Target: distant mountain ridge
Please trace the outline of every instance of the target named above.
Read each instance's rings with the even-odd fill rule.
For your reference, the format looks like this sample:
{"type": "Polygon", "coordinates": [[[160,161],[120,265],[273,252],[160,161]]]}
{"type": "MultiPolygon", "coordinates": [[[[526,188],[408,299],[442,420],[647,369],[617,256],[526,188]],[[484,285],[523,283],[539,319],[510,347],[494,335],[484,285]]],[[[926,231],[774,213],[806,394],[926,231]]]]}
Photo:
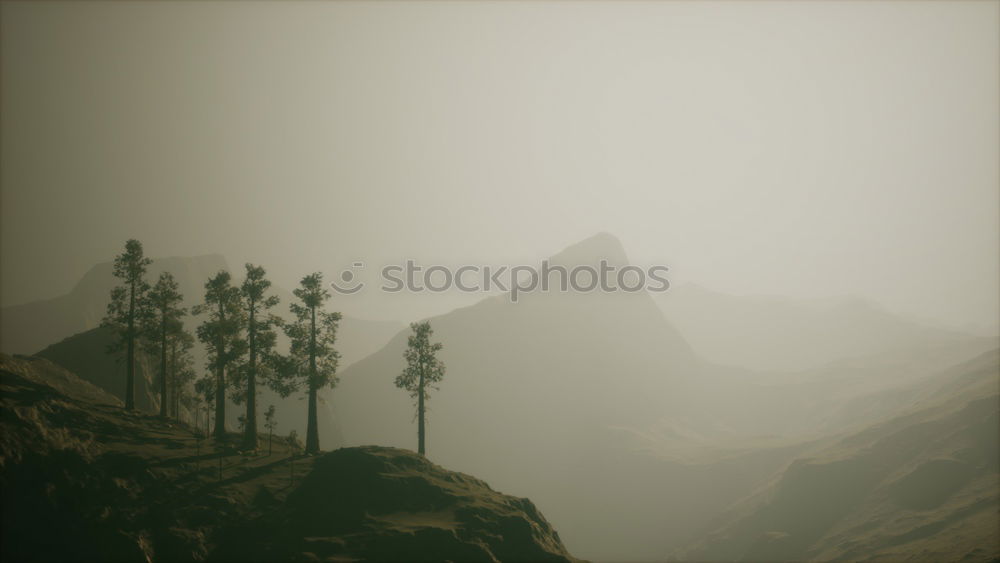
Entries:
{"type": "MultiPolygon", "coordinates": [[[[109,354],[106,347],[113,342],[114,336],[109,328],[99,327],[66,338],[38,352],[35,356],[48,360],[107,392],[124,402],[126,382],[126,366],[120,355],[109,354]]],[[[159,412],[159,363],[141,351],[136,356],[135,405],[141,412],[159,412]]],[[[181,418],[186,418],[190,415],[182,405],[181,418]]]]}
{"type": "MultiPolygon", "coordinates": [[[[532,495],[541,508],[559,522],[562,538],[583,556],[601,558],[601,542],[609,543],[598,531],[628,511],[628,501],[610,502],[602,513],[590,512],[585,525],[566,517],[587,493],[589,480],[583,478],[601,451],[615,450],[619,439],[610,429],[617,425],[640,426],[654,422],[665,411],[681,407],[683,389],[696,379],[701,363],[679,333],[667,321],[647,293],[559,293],[528,292],[513,304],[507,295],[488,297],[476,304],[429,319],[435,332],[432,339],[445,344],[440,356],[449,371],[429,402],[428,457],[439,463],[488,478],[495,486],[532,495]]],[[[346,446],[377,444],[413,449],[416,439],[411,401],[405,392],[393,386],[393,378],[401,371],[409,329],[400,331],[384,348],[343,371],[340,386],[329,395],[346,446]]],[[[597,266],[602,259],[612,263],[627,263],[627,255],[616,238],[602,233],[559,252],[550,259],[551,264],[597,266]]]]}
{"type": "MultiPolygon", "coordinates": [[[[0,351],[11,354],[33,354],[45,347],[68,337],[97,327],[105,315],[111,289],[116,285],[112,262],[103,262],[92,267],[80,280],[69,293],[55,298],[6,307],[0,310],[0,351]]],[[[204,282],[218,271],[228,269],[225,259],[217,253],[192,257],[174,257],[154,259],[147,272],[147,279],[152,285],[163,270],[173,274],[185,299],[184,306],[190,306],[200,301],[204,293],[204,282]]]]}
{"type": "MultiPolygon", "coordinates": [[[[695,350],[711,362],[765,371],[794,371],[814,368],[835,361],[918,348],[925,345],[970,340],[976,336],[926,325],[897,316],[866,300],[855,297],[819,300],[811,300],[766,296],[739,296],[726,294],[689,283],[674,287],[656,297],[664,313],[685,335],[695,350]]],[[[985,342],[992,339],[978,337],[985,342]]]]}
{"type": "MultiPolygon", "coordinates": [[[[943,333],[912,331],[905,321],[892,318],[878,326],[897,326],[901,351],[883,349],[885,340],[873,340],[874,356],[809,368],[824,375],[814,378],[811,370],[774,374],[716,365],[688,344],[685,333],[648,293],[563,293],[526,291],[515,304],[505,295],[486,298],[474,305],[429,318],[449,372],[429,403],[428,455],[433,459],[530,494],[558,525],[568,546],[589,558],[655,559],[666,554],[664,546],[690,532],[705,519],[758,485],[804,447],[850,424],[863,423],[900,403],[876,394],[978,353],[996,341],[972,342],[943,333]],[[592,488],[593,482],[630,482],[648,492],[643,499],[592,488]],[[700,497],[700,508],[681,515],[669,508],[674,498],[694,502],[700,497]],[[512,450],[537,462],[527,469],[506,454],[512,450]],[[929,368],[918,368],[927,358],[912,352],[933,344],[929,368]],[[672,530],[656,529],[656,521],[671,522],[672,530]],[[660,456],[662,449],[694,455],[660,456]],[[631,517],[639,521],[627,527],[615,524],[631,517]],[[887,366],[884,382],[879,366],[887,366]]],[[[379,444],[413,448],[416,438],[411,400],[392,381],[402,368],[408,330],[403,330],[379,351],[348,368],[330,398],[345,445],[379,444]]],[[[553,255],[548,262],[566,266],[628,263],[627,254],[614,236],[602,232],[553,255]]],[[[822,316],[809,318],[816,326],[823,326],[822,316]]]]}
{"type": "Polygon", "coordinates": [[[726,523],[705,536],[697,546],[677,555],[686,560],[855,560],[859,559],[965,561],[995,561],[1000,555],[1000,513],[1000,350],[993,350],[912,385],[912,404],[886,413],[881,421],[848,434],[793,461],[772,485],[718,518],[726,523]]]}
{"type": "MultiPolygon", "coordinates": [[[[515,304],[504,294],[430,318],[449,372],[429,403],[428,455],[432,461],[485,478],[500,489],[530,496],[558,527],[573,552],[595,559],[656,560],[688,541],[717,514],[755,491],[766,489],[794,459],[804,459],[842,437],[863,430],[925,396],[922,385],[944,369],[997,346],[997,341],[924,328],[859,301],[835,301],[815,307],[780,299],[771,300],[696,298],[666,314],[661,299],[646,293],[566,293],[526,291],[515,304]],[[747,362],[772,359],[772,369],[728,366],[687,342],[690,329],[701,347],[714,345],[738,354],[749,352],[747,362]],[[785,312],[795,322],[770,322],[785,312]],[[850,335],[852,323],[859,323],[858,338],[850,335]]],[[[379,445],[413,449],[416,443],[414,409],[407,394],[392,384],[401,369],[409,329],[396,324],[344,318],[337,347],[343,354],[341,385],[320,394],[321,447],[379,445]]],[[[76,350],[74,342],[97,338],[98,328],[53,345],[41,353],[117,395],[120,384],[99,352],[76,350]]],[[[628,255],[615,237],[603,232],[552,255],[551,265],[628,264],[628,255]]],[[[277,404],[280,435],[292,428],[303,434],[304,404],[300,394],[284,400],[263,391],[259,405],[277,404]]],[[[282,302],[274,311],[286,315],[290,291],[274,287],[282,302]]],[[[243,408],[232,406],[227,412],[231,430],[243,408]]],[[[672,288],[666,295],[684,300],[685,292],[672,288]]],[[[82,291],[108,298],[102,289],[82,291]]]]}

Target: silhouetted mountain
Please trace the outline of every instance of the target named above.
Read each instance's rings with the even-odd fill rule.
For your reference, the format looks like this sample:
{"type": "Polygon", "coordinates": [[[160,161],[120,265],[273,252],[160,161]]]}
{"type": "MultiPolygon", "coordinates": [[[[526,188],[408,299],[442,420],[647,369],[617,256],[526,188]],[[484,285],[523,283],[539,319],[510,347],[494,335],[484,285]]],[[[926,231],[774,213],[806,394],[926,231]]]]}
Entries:
{"type": "MultiPolygon", "coordinates": [[[[619,426],[644,427],[683,403],[683,389],[690,384],[700,364],[681,336],[671,327],[647,293],[558,293],[526,293],[513,305],[505,295],[488,298],[475,305],[430,319],[435,339],[445,345],[439,357],[447,364],[447,375],[429,402],[428,456],[447,466],[485,476],[500,487],[530,492],[545,510],[570,514],[577,498],[606,497],[587,479],[582,479],[605,449],[614,447],[620,438],[612,429],[619,426]]],[[[340,386],[329,395],[346,445],[377,444],[415,449],[414,409],[406,392],[396,388],[393,381],[402,369],[408,329],[397,334],[385,348],[343,371],[340,386]]],[[[563,538],[590,557],[600,556],[598,531],[626,512],[628,502],[623,499],[562,527],[563,538]]],[[[628,262],[619,241],[604,233],[569,248],[550,259],[552,264],[595,265],[603,259],[614,265],[628,262]]]]}
{"type": "MultiPolygon", "coordinates": [[[[586,428],[650,421],[671,404],[672,391],[692,376],[698,361],[679,334],[667,323],[647,293],[535,293],[524,295],[516,305],[505,296],[490,297],[477,304],[430,319],[435,339],[445,344],[441,357],[448,366],[448,375],[432,401],[430,447],[435,459],[452,460],[452,456],[473,457],[471,448],[485,448],[487,444],[507,441],[509,436],[525,429],[542,449],[550,447],[551,431],[566,439],[590,441],[586,428]],[[549,413],[559,411],[561,415],[554,421],[549,413]]],[[[332,398],[347,443],[379,443],[402,446],[413,445],[412,410],[406,393],[394,387],[393,379],[403,368],[403,355],[409,331],[400,331],[383,349],[345,370],[332,398]]],[[[552,264],[590,254],[590,265],[603,258],[624,262],[624,251],[602,234],[553,257],[552,264]],[[594,242],[594,253],[586,250],[594,242]]],[[[518,449],[533,447],[531,443],[518,442],[518,449]]]]}
{"type": "MultiPolygon", "coordinates": [[[[83,380],[95,385],[121,400],[125,400],[126,374],[126,366],[121,355],[108,353],[107,348],[115,338],[110,329],[99,327],[69,337],[38,352],[36,356],[50,361],[75,374],[83,380]]],[[[159,412],[159,362],[141,352],[136,354],[135,404],[137,409],[147,412],[159,412]]]]}
{"type": "Polygon", "coordinates": [[[931,345],[977,341],[991,342],[995,340],[924,325],[892,314],[872,303],[859,298],[807,300],[762,296],[737,296],[720,293],[692,284],[685,284],[658,295],[656,299],[666,315],[681,331],[699,354],[715,363],[765,371],[798,371],[815,368],[834,361],[913,351],[931,345]]]}
{"type": "MultiPolygon", "coordinates": [[[[530,495],[552,519],[574,551],[593,558],[655,559],[738,517],[717,518],[728,507],[744,518],[760,505],[740,503],[755,491],[767,490],[795,459],[807,457],[925,397],[928,384],[947,367],[997,345],[997,340],[970,338],[945,331],[925,330],[861,303],[803,316],[814,326],[823,326],[825,315],[843,319],[817,333],[836,339],[845,322],[870,323],[893,337],[871,336],[873,353],[857,356],[866,347],[819,347],[792,361],[810,364],[810,368],[769,372],[712,364],[699,357],[647,293],[559,293],[557,280],[549,292],[535,291],[520,294],[518,304],[501,295],[430,319],[449,371],[429,403],[428,455],[432,460],[485,478],[498,487],[530,495]],[[835,358],[820,365],[811,364],[826,356],[835,358]]],[[[344,357],[341,386],[321,393],[319,417],[323,447],[377,445],[415,448],[416,438],[412,400],[392,383],[404,366],[403,352],[409,332],[394,324],[343,319],[338,347],[344,357]]],[[[95,329],[61,341],[40,353],[121,397],[123,369],[104,353],[107,331],[95,329]]],[[[626,264],[628,259],[616,238],[603,233],[568,248],[549,259],[552,265],[626,264]]],[[[282,551],[264,539],[255,544],[225,543],[226,554],[248,549],[294,558],[305,551],[332,555],[347,539],[319,529],[315,540],[280,541],[282,551]]],[[[262,391],[259,407],[276,404],[281,435],[292,428],[304,435],[305,405],[301,393],[284,400],[262,391]]],[[[155,396],[148,393],[156,373],[140,365],[140,405],[155,406],[155,396]]],[[[281,521],[255,516],[240,520],[246,531],[258,526],[282,528],[281,521]]],[[[704,550],[743,549],[750,554],[750,543],[702,544],[704,550]]],[[[285,315],[291,293],[274,287],[282,302],[273,312],[285,315]]],[[[231,405],[227,414],[232,429],[244,408],[231,405]]],[[[427,518],[434,526],[447,521],[439,511],[427,518]]],[[[303,518],[289,505],[281,518],[303,518]]],[[[783,334],[781,327],[758,343],[783,334]]],[[[351,458],[344,463],[377,463],[351,458]]],[[[928,472],[947,467],[936,462],[928,472]]],[[[751,526],[751,544],[759,530],[751,526]]],[[[197,368],[205,363],[198,350],[197,368]]]]}
{"type": "MultiPolygon", "coordinates": [[[[996,347],[1000,342],[997,338],[974,337],[967,339],[926,342],[922,347],[906,350],[891,350],[865,357],[837,360],[815,368],[788,372],[761,372],[723,366],[704,365],[700,378],[688,391],[689,402],[698,408],[667,413],[648,436],[659,433],[681,433],[718,444],[725,442],[735,444],[758,438],[777,438],[807,440],[836,434],[873,423],[912,400],[912,384],[949,367],[996,347]]],[[[686,448],[691,440],[677,440],[664,435],[658,449],[676,451],[686,448]]]]}
{"type": "MultiPolygon", "coordinates": [[[[0,312],[0,351],[6,353],[33,354],[45,347],[82,332],[98,327],[106,312],[111,290],[117,284],[113,274],[113,262],[105,262],[96,265],[84,276],[68,294],[51,299],[3,308],[0,312]]],[[[228,269],[223,256],[213,254],[194,257],[176,257],[155,259],[148,269],[147,278],[152,284],[163,270],[171,272],[179,284],[179,289],[185,298],[184,305],[188,307],[198,302],[203,297],[205,281],[220,270],[228,269]]]]}
{"type": "MultiPolygon", "coordinates": [[[[877,419],[912,398],[901,388],[943,367],[965,359],[996,342],[931,331],[920,339],[905,321],[886,320],[881,327],[897,326],[896,348],[885,340],[874,342],[870,356],[843,360],[834,347],[824,352],[837,361],[795,372],[772,374],[715,365],[700,359],[648,294],[533,292],[521,295],[515,305],[505,296],[490,297],[475,305],[429,319],[449,372],[429,403],[428,455],[435,460],[485,477],[500,486],[526,491],[557,522],[567,543],[585,557],[654,559],[707,523],[719,511],[753,491],[803,451],[827,442],[830,436],[877,419]]],[[[378,444],[414,448],[417,441],[411,399],[392,382],[404,365],[403,355],[409,331],[404,329],[382,350],[344,370],[341,385],[329,396],[346,445],[378,444]]],[[[549,263],[567,266],[628,263],[626,254],[614,236],[600,233],[553,256],[549,263]]],[[[863,306],[850,319],[880,317],[863,306]]]]}
{"type": "Polygon", "coordinates": [[[870,426],[808,453],[790,464],[772,486],[735,507],[721,520],[726,522],[683,557],[700,560],[848,560],[865,559],[910,560],[990,561],[1000,558],[998,482],[998,448],[1000,432],[1000,352],[995,350],[911,385],[912,403],[870,426]]]}
{"type": "Polygon", "coordinates": [[[298,457],[285,439],[276,439],[274,455],[243,456],[224,443],[197,439],[189,427],[122,410],[119,400],[44,359],[0,357],[0,469],[0,487],[4,491],[2,556],[5,561],[53,560],[116,561],[234,560],[281,561],[322,558],[335,560],[572,561],[555,531],[529,500],[502,495],[472,476],[448,471],[408,452],[385,448],[343,449],[316,457],[298,457]]]}

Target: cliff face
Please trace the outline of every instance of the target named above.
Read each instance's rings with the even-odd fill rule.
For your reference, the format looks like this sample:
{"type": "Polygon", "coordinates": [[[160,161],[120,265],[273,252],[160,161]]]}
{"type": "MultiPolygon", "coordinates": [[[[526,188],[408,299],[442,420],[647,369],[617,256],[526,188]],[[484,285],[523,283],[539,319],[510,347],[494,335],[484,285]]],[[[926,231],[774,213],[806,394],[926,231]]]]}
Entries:
{"type": "Polygon", "coordinates": [[[311,471],[288,497],[285,503],[242,528],[230,530],[229,540],[218,552],[223,559],[245,560],[257,557],[274,560],[342,558],[372,560],[547,561],[571,561],[557,533],[528,499],[511,497],[492,490],[486,483],[473,477],[444,469],[411,452],[402,449],[369,446],[339,449],[317,458],[311,471]]]}
{"type": "Polygon", "coordinates": [[[3,492],[3,560],[282,560],[327,557],[373,560],[500,560],[571,561],[557,534],[529,500],[500,494],[478,479],[446,470],[404,450],[376,447],[346,448],[315,457],[298,457],[294,443],[277,437],[257,455],[244,455],[227,444],[201,439],[185,425],[121,409],[119,399],[44,359],[0,356],[0,488],[3,492]]]}

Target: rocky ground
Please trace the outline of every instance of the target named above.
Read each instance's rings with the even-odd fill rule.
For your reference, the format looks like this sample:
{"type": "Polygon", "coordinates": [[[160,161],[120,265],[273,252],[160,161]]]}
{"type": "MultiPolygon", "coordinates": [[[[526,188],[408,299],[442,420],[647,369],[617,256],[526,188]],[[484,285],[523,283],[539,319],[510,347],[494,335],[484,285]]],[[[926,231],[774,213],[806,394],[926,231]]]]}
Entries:
{"type": "Polygon", "coordinates": [[[0,486],[3,496],[3,527],[2,554],[4,560],[171,561],[208,560],[336,560],[573,561],[556,532],[528,499],[506,496],[471,476],[446,470],[407,450],[379,447],[345,448],[315,456],[298,456],[296,447],[281,437],[253,452],[240,452],[228,441],[204,440],[189,426],[150,415],[124,411],[118,399],[44,359],[0,355],[0,486]]]}

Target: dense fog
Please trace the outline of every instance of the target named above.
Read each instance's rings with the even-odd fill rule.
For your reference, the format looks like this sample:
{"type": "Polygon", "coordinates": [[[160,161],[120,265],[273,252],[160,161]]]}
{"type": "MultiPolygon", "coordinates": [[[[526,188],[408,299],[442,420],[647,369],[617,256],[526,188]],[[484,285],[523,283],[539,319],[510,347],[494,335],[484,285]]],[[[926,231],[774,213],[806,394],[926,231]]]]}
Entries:
{"type": "MultiPolygon", "coordinates": [[[[417,450],[416,401],[400,382],[419,322],[429,321],[445,373],[427,398],[426,459],[446,469],[474,476],[501,493],[530,499],[554,530],[547,549],[597,561],[921,558],[986,560],[997,557],[1000,263],[1000,9],[995,2],[322,2],[118,3],[9,2],[2,5],[0,120],[0,352],[45,358],[123,401],[125,365],[108,348],[108,300],[121,280],[112,263],[129,238],[142,241],[151,285],[163,271],[175,278],[187,314],[205,303],[208,278],[227,270],[238,287],[248,262],[265,267],[275,305],[274,358],[295,349],[305,276],[318,271],[330,296],[317,311],[343,313],[336,330],[336,383],[318,389],[317,433],[322,451],[375,445],[417,450]],[[511,290],[542,263],[566,268],[662,268],[667,283],[647,291],[511,290]],[[409,261],[438,271],[420,280],[448,288],[384,291],[385,268],[409,261]],[[504,287],[456,287],[488,268],[524,266],[504,287]]],[[[275,436],[308,435],[307,395],[260,383],[256,404],[276,407],[275,436]]],[[[159,409],[159,353],[154,346],[137,358],[136,409],[159,409]]],[[[200,334],[210,309],[184,317],[179,327],[193,335],[192,377],[212,379],[213,340],[200,334]]],[[[301,486],[323,487],[322,470],[345,476],[355,450],[317,459],[301,486]]],[[[191,402],[179,406],[175,419],[207,435],[209,412],[191,402]]],[[[223,431],[243,428],[244,399],[226,394],[223,431]]],[[[206,534],[202,559],[236,557],[232,543],[206,534]]],[[[465,529],[441,513],[412,510],[421,525],[465,529]]]]}

